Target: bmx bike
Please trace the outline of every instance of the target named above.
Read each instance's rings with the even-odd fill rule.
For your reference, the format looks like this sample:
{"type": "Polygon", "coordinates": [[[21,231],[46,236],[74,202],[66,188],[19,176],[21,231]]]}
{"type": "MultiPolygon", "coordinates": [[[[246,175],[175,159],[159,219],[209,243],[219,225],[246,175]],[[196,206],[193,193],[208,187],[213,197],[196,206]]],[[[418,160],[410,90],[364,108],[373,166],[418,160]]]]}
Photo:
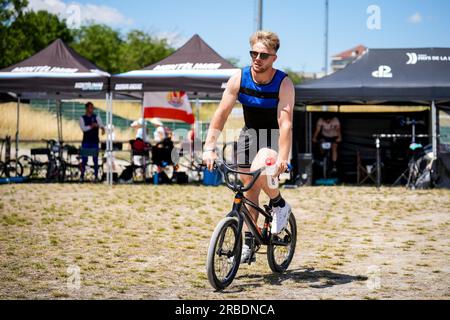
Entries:
{"type": "Polygon", "coordinates": [[[243,241],[242,236],[244,222],[255,238],[251,246],[251,254],[248,264],[252,264],[252,258],[259,250],[262,245],[267,246],[267,258],[270,269],[276,273],[282,273],[287,270],[293,258],[295,252],[297,233],[296,221],[294,215],[290,213],[288,224],[282,232],[276,235],[271,233],[272,213],[272,208],[266,204],[263,209],[245,197],[244,193],[250,190],[265,169],[265,167],[253,172],[241,172],[236,170],[236,165],[230,166],[218,159],[216,166],[222,171],[226,185],[235,193],[232,211],[218,223],[211,238],[207,256],[206,270],[209,282],[215,290],[222,290],[228,287],[234,279],[240,266],[243,241]],[[264,217],[264,224],[261,229],[253,220],[247,206],[254,208],[264,217]],[[253,177],[248,185],[244,186],[237,175],[245,175],[253,177]]]}

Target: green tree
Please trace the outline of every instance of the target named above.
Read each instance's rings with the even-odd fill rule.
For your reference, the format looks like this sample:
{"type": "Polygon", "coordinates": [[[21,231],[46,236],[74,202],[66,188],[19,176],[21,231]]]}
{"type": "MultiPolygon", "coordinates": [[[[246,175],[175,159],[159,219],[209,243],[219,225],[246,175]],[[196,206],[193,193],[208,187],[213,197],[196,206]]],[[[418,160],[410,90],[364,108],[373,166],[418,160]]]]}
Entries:
{"type": "Polygon", "coordinates": [[[111,73],[116,73],[120,71],[120,62],[121,46],[123,42],[120,36],[119,32],[105,25],[96,24],[92,24],[87,26],[82,26],[80,29],[73,32],[74,36],[74,41],[71,46],[80,54],[95,64],[100,68],[111,73]]]}
{"type": "Polygon", "coordinates": [[[32,11],[25,12],[19,11],[13,11],[16,13],[10,13],[5,16],[8,25],[3,25],[4,29],[2,35],[0,59],[0,67],[6,67],[21,61],[31,56],[37,52],[43,49],[55,40],[60,38],[65,42],[70,42],[72,38],[71,32],[66,25],[64,20],[61,21],[56,15],[43,11],[36,12],[32,11]]]}
{"type": "Polygon", "coordinates": [[[122,44],[121,49],[120,72],[126,72],[126,71],[139,69],[148,66],[161,60],[173,53],[175,50],[169,47],[165,39],[155,39],[145,32],[138,30],[133,30],[128,33],[126,37],[126,41],[122,44]]]}
{"type": "Polygon", "coordinates": [[[285,73],[287,73],[289,77],[292,81],[294,85],[297,85],[303,82],[303,78],[296,72],[288,68],[288,69],[285,70],[285,73]]]}
{"type": "Polygon", "coordinates": [[[2,27],[6,28],[16,17],[22,14],[24,9],[28,6],[28,1],[26,0],[0,0],[0,28],[2,27]]]}

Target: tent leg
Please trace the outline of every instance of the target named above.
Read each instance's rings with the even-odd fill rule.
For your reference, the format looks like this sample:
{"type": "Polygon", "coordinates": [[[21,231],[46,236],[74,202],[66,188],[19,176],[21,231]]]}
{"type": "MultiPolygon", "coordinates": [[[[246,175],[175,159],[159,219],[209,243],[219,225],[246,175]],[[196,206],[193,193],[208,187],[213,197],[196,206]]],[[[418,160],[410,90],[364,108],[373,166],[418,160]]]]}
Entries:
{"type": "Polygon", "coordinates": [[[17,115],[16,134],[15,138],[16,150],[16,161],[19,157],[19,137],[20,119],[20,106],[21,102],[20,95],[18,95],[17,104],[17,115]]]}
{"type": "Polygon", "coordinates": [[[106,176],[108,185],[112,185],[113,183],[112,162],[112,149],[113,144],[112,137],[112,93],[107,93],[106,95],[107,109],[107,125],[108,131],[106,147],[107,159],[107,172],[106,176]]]}
{"type": "Polygon", "coordinates": [[[433,156],[433,160],[436,160],[438,155],[437,138],[437,111],[435,101],[433,101],[432,104],[431,113],[432,111],[432,136],[433,156]]]}

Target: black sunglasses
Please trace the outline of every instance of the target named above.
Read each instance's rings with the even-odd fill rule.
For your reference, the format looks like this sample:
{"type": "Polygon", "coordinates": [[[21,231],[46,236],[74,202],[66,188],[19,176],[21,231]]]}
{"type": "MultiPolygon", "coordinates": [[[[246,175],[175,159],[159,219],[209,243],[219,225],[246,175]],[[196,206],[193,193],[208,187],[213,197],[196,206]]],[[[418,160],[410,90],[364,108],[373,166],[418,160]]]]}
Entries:
{"type": "Polygon", "coordinates": [[[260,59],[265,60],[269,58],[271,56],[276,56],[275,54],[265,53],[255,51],[251,51],[249,52],[253,60],[258,58],[258,55],[260,59]]]}

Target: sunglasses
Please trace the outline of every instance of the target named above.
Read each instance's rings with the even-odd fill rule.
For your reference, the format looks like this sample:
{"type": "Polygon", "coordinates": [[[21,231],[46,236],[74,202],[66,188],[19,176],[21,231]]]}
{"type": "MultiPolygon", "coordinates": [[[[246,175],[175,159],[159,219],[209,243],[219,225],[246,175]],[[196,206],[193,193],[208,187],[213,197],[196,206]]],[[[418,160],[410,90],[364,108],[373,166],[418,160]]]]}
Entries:
{"type": "Polygon", "coordinates": [[[265,53],[254,51],[249,51],[250,55],[252,58],[253,59],[257,59],[258,57],[263,60],[265,60],[269,58],[271,56],[276,56],[275,54],[265,53]]]}

